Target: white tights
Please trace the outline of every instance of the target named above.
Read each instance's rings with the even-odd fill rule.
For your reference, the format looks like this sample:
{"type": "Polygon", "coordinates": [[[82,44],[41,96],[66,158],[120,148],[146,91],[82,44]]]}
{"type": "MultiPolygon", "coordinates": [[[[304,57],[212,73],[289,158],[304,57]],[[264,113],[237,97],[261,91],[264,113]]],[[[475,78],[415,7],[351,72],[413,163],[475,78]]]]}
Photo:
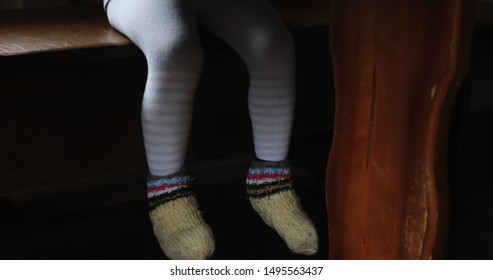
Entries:
{"type": "Polygon", "coordinates": [[[266,0],[110,0],[105,0],[108,18],[112,26],[124,34],[142,50],[148,63],[148,74],[142,106],[142,124],[148,165],[150,174],[164,176],[177,172],[183,167],[192,117],[193,99],[200,76],[202,65],[202,48],[196,31],[199,25],[224,41],[237,51],[244,61],[249,71],[250,81],[248,102],[253,131],[256,157],[260,159],[270,161],[281,161],[286,159],[290,140],[295,99],[295,73],[294,48],[291,36],[274,9],[266,0]]]}

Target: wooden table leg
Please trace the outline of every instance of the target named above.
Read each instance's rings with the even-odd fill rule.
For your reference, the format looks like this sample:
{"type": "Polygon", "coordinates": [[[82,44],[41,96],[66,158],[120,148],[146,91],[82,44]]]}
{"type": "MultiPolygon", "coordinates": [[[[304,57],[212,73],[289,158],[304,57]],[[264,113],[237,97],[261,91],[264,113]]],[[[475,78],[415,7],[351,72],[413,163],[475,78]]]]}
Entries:
{"type": "Polygon", "coordinates": [[[327,199],[329,219],[329,235],[330,259],[426,259],[440,257],[447,229],[448,209],[447,177],[445,164],[447,139],[451,111],[457,90],[467,68],[472,29],[473,0],[332,0],[331,8],[330,45],[333,61],[336,99],[336,115],[333,141],[327,171],[327,199]]]}

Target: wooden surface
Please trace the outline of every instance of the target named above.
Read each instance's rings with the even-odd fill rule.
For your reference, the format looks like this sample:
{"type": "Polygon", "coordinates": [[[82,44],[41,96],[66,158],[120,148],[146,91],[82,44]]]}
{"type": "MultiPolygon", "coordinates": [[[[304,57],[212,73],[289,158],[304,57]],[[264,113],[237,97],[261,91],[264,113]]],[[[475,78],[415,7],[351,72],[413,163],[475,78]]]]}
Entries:
{"type": "Polygon", "coordinates": [[[78,7],[76,8],[58,8],[12,11],[0,11],[0,56],[11,56],[35,53],[51,52],[82,49],[113,46],[129,45],[130,43],[126,38],[111,28],[102,9],[78,7]]]}
{"type": "Polygon", "coordinates": [[[467,67],[472,26],[472,6],[474,1],[448,0],[427,1],[401,0],[332,0],[331,5],[330,47],[332,53],[336,100],[336,110],[334,134],[327,172],[327,199],[329,219],[330,259],[427,259],[439,257],[445,240],[448,212],[447,178],[445,160],[450,114],[456,92],[467,67]]]}

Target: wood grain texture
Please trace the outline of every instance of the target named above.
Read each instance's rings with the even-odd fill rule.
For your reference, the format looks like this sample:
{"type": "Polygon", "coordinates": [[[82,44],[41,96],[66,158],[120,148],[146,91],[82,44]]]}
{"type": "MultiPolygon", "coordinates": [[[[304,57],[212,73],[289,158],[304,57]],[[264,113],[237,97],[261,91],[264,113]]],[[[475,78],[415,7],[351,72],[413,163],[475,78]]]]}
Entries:
{"type": "Polygon", "coordinates": [[[0,11],[0,56],[12,56],[48,52],[62,51],[113,46],[123,46],[131,44],[129,40],[113,29],[109,25],[103,10],[91,7],[69,7],[65,8],[52,8],[28,10],[10,11],[0,11]]]}
{"type": "Polygon", "coordinates": [[[333,60],[336,101],[336,114],[333,140],[327,173],[327,198],[329,219],[330,259],[427,259],[439,257],[446,234],[448,210],[447,177],[445,162],[449,120],[456,92],[467,67],[472,26],[472,1],[452,0],[423,1],[400,0],[333,0],[331,7],[330,46],[333,60]]]}

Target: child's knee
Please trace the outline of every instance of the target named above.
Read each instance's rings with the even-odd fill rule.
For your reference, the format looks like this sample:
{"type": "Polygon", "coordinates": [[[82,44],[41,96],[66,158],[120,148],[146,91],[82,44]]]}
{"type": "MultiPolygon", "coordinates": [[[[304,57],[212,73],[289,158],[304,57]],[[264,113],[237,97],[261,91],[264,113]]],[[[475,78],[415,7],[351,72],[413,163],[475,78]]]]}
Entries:
{"type": "Polygon", "coordinates": [[[147,43],[142,49],[148,61],[149,65],[159,65],[159,67],[165,67],[190,69],[201,68],[203,58],[200,41],[194,34],[180,34],[173,32],[165,35],[166,36],[151,37],[152,41],[147,43]]]}
{"type": "Polygon", "coordinates": [[[262,69],[276,67],[294,67],[294,57],[295,49],[293,39],[291,33],[286,29],[279,30],[267,30],[258,34],[252,40],[250,48],[250,54],[247,56],[249,61],[246,62],[251,69],[262,69]]]}

